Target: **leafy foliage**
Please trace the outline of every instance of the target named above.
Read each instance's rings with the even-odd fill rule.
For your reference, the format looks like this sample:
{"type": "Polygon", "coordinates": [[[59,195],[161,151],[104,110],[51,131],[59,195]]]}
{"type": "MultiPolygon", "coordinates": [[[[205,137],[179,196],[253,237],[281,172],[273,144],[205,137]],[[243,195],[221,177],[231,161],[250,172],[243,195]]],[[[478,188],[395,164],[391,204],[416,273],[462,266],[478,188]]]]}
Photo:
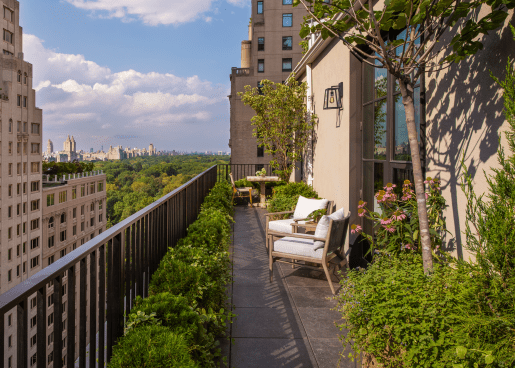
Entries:
{"type": "Polygon", "coordinates": [[[47,162],[43,161],[43,172],[42,170],[43,175],[49,175],[53,177],[57,176],[59,178],[65,175],[70,174],[74,174],[86,172],[90,172],[94,170],[94,163],[82,162],[75,160],[72,162],[59,162],[61,163],[53,162],[47,162]]]}
{"type": "Polygon", "coordinates": [[[290,183],[283,185],[277,186],[273,188],[273,196],[269,199],[267,208],[269,212],[276,212],[291,211],[295,209],[299,196],[301,196],[308,198],[318,198],[318,193],[310,186],[302,182],[297,183],[290,183]]]}
{"type": "Polygon", "coordinates": [[[294,168],[295,162],[302,160],[302,154],[308,142],[308,138],[314,127],[316,116],[308,114],[304,101],[307,91],[307,84],[297,82],[294,77],[290,77],[285,84],[265,80],[261,80],[261,87],[252,88],[251,86],[245,86],[245,92],[239,92],[243,103],[254,109],[256,114],[251,120],[254,129],[253,134],[257,138],[258,144],[263,146],[266,152],[273,156],[270,165],[282,180],[288,181],[294,168]]]}
{"type": "Polygon", "coordinates": [[[224,333],[227,324],[234,315],[224,309],[226,301],[225,285],[231,281],[228,247],[230,242],[230,225],[232,221],[231,186],[227,183],[217,183],[205,200],[198,218],[188,229],[187,236],[179,241],[175,248],[170,248],[151,279],[148,299],[136,298],[135,304],[128,317],[125,335],[113,351],[114,357],[110,367],[139,367],[143,366],[176,367],[213,367],[221,354],[216,338],[224,333]],[[149,352],[142,348],[145,343],[149,346],[149,352]],[[153,348],[162,350],[156,353],[153,348]],[[177,357],[169,357],[170,353],[177,357]]]}
{"type": "Polygon", "coordinates": [[[116,224],[179,187],[201,172],[218,163],[228,163],[229,158],[225,156],[208,156],[186,155],[184,156],[161,156],[139,157],[129,160],[119,160],[95,163],[95,170],[103,170],[107,178],[107,211],[108,227],[116,224]]]}

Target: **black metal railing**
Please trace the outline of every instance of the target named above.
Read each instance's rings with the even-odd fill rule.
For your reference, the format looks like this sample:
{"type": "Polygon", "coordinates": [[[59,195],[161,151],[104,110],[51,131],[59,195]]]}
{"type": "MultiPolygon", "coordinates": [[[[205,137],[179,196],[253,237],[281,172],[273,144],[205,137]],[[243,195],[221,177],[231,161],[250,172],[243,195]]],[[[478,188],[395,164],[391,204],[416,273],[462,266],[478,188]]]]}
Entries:
{"type": "Polygon", "coordinates": [[[269,176],[274,175],[272,169],[269,164],[218,164],[218,172],[217,176],[219,181],[224,181],[222,180],[230,181],[229,173],[232,173],[235,181],[239,180],[248,176],[255,176],[256,172],[264,168],[269,176]]]}
{"type": "Polygon", "coordinates": [[[188,182],[120,223],[99,235],[0,296],[0,366],[25,367],[46,367],[52,360],[55,367],[74,367],[77,359],[81,368],[85,368],[87,359],[89,367],[103,367],[112,355],[113,346],[123,333],[125,313],[131,309],[135,296],[148,296],[149,280],[168,248],[174,246],[178,240],[186,235],[187,228],[198,216],[202,202],[217,180],[217,167],[213,166],[188,182]],[[28,316],[33,313],[37,307],[35,319],[28,316]],[[88,344],[90,352],[88,360],[86,351],[88,344]],[[48,338],[51,333],[53,340],[53,346],[48,338]],[[37,351],[33,354],[35,344],[37,351]]]}

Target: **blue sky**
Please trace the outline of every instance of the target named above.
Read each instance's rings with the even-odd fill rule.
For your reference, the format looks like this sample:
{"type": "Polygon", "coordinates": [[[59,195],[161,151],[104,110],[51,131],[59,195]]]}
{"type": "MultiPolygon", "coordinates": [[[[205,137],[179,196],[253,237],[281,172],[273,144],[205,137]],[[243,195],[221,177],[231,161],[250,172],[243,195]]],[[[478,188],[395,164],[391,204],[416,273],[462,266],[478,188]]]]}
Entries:
{"type": "Polygon", "coordinates": [[[229,76],[231,67],[240,64],[240,42],[248,36],[247,27],[250,15],[250,2],[245,0],[20,0],[20,24],[23,28],[25,60],[34,64],[34,77],[33,86],[36,90],[36,104],[43,109],[44,141],[52,139],[55,149],[60,149],[67,134],[74,135],[79,149],[99,148],[117,145],[142,148],[152,142],[158,149],[195,150],[228,150],[229,128],[229,105],[227,97],[230,90],[229,76]]]}

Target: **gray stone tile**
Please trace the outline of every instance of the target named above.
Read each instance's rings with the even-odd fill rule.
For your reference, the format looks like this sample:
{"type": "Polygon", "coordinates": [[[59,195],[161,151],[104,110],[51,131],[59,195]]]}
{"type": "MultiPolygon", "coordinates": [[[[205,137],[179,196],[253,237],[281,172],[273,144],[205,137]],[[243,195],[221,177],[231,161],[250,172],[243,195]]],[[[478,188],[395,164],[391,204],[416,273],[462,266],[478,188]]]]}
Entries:
{"type": "Polygon", "coordinates": [[[337,339],[310,339],[309,341],[311,345],[319,367],[349,368],[355,368],[362,367],[356,361],[352,362],[348,355],[350,351],[349,347],[343,348],[343,343],[337,339]]]}
{"type": "Polygon", "coordinates": [[[327,298],[334,297],[329,287],[291,287],[290,285],[289,290],[297,308],[311,307],[312,308],[326,308],[330,309],[336,306],[336,301],[327,298]]]}
{"type": "MultiPolygon", "coordinates": [[[[244,285],[266,285],[270,284],[270,273],[267,265],[267,268],[250,269],[238,268],[234,269],[233,275],[235,284],[239,286],[244,285]]],[[[274,265],[274,273],[278,273],[277,265],[274,265]]],[[[271,284],[275,284],[278,282],[275,278],[271,284]]]]}
{"type": "MultiPolygon", "coordinates": [[[[293,269],[290,265],[282,264],[281,263],[280,267],[283,277],[288,286],[321,287],[329,287],[329,284],[322,268],[320,270],[308,267],[301,267],[297,266],[293,269]]],[[[333,282],[333,288],[334,286],[336,291],[339,287],[338,279],[333,275],[331,275],[331,279],[333,282]]]]}
{"type": "Polygon", "coordinates": [[[249,307],[272,308],[292,308],[292,304],[288,296],[288,294],[285,288],[276,284],[263,284],[265,285],[253,286],[234,286],[233,297],[233,302],[236,307],[249,307]]]}
{"type": "Polygon", "coordinates": [[[234,312],[237,316],[232,328],[232,338],[300,338],[305,337],[305,333],[301,326],[298,314],[292,308],[235,308],[234,312]]]}
{"type": "Polygon", "coordinates": [[[309,338],[338,338],[343,334],[335,324],[336,323],[342,324],[341,315],[337,311],[326,308],[299,308],[297,309],[303,325],[309,338]]]}
{"type": "Polygon", "coordinates": [[[231,366],[234,368],[274,368],[278,367],[291,368],[313,368],[318,367],[310,348],[308,340],[298,339],[260,339],[249,338],[245,339],[236,339],[231,352],[231,366]]]}

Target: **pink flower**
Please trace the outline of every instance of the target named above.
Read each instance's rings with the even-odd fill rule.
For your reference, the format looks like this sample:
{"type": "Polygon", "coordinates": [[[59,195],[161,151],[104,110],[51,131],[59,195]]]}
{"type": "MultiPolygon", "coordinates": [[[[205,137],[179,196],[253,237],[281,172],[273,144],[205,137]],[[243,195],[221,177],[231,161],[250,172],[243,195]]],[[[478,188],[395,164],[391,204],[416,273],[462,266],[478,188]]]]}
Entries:
{"type": "Polygon", "coordinates": [[[405,247],[405,249],[411,249],[411,244],[406,244],[405,247]]]}
{"type": "Polygon", "coordinates": [[[387,219],[381,219],[381,222],[379,222],[383,225],[387,225],[391,223],[392,221],[393,220],[389,218],[387,219]]]}
{"type": "Polygon", "coordinates": [[[358,215],[359,217],[363,217],[366,213],[366,210],[363,208],[359,208],[358,211],[358,215]]]}
{"type": "Polygon", "coordinates": [[[425,193],[425,199],[427,200],[429,196],[428,193],[425,193]]]}
{"type": "Polygon", "coordinates": [[[362,227],[359,225],[354,224],[352,225],[351,226],[351,234],[353,234],[358,233],[362,231],[362,227]]]}
{"type": "Polygon", "coordinates": [[[359,201],[358,209],[359,208],[364,208],[366,206],[367,202],[361,201],[359,201]]]}

